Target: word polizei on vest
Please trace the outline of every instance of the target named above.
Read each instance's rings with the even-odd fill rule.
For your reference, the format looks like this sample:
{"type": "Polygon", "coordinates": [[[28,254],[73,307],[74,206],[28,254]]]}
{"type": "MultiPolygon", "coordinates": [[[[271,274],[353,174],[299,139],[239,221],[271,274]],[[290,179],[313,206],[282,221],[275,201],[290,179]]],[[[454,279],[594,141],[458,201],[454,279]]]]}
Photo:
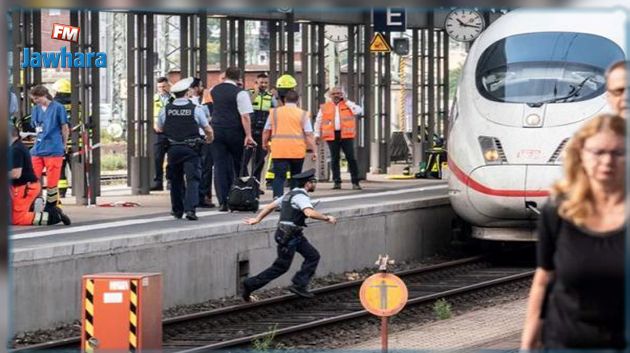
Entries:
{"type": "MultiPolygon", "coordinates": [[[[186,109],[184,105],[184,108],[171,108],[167,110],[167,114],[170,116],[178,116],[189,117],[194,114],[193,113],[193,109],[186,109]]],[[[194,104],[193,107],[195,107],[194,104]]]]}

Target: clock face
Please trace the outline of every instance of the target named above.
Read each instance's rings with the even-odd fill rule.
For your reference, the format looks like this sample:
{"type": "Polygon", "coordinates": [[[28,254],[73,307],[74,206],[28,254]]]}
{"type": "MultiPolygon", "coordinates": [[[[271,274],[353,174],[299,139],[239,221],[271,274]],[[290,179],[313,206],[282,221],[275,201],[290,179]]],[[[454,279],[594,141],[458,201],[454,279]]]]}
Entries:
{"type": "Polygon", "coordinates": [[[459,41],[471,41],[478,37],[484,27],[484,21],[482,15],[478,12],[474,10],[464,9],[457,9],[452,11],[447,15],[444,26],[447,33],[452,39],[459,41]]]}
{"type": "Polygon", "coordinates": [[[342,42],[347,40],[348,38],[348,28],[345,26],[337,26],[327,25],[325,28],[325,37],[330,40],[334,42],[342,42]]]}

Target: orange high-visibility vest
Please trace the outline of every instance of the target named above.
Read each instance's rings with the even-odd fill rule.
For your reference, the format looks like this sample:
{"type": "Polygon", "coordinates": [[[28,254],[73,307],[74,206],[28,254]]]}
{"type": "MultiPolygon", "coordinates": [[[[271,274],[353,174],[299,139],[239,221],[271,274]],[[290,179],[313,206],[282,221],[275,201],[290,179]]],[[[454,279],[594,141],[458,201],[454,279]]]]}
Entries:
{"type": "Polygon", "coordinates": [[[272,134],[271,135],[271,154],[274,159],[296,159],[305,158],[306,152],[305,133],[303,127],[304,122],[308,117],[308,112],[293,106],[282,106],[282,107],[270,109],[269,116],[272,134]]]}
{"type": "MultiPolygon", "coordinates": [[[[335,125],[334,125],[336,106],[333,102],[328,102],[321,105],[320,108],[322,112],[321,125],[321,138],[326,141],[333,141],[335,138],[335,125]]],[[[340,101],[339,105],[341,136],[342,139],[348,139],[355,138],[356,134],[356,123],[354,114],[344,101],[340,101]]]]}

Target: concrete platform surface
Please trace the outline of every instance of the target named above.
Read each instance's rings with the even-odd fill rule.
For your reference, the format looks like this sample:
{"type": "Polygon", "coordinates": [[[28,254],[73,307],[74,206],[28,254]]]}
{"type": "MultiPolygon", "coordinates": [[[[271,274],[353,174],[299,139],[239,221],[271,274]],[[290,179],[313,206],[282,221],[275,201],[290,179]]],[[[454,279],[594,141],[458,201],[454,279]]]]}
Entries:
{"type": "MultiPolygon", "coordinates": [[[[434,351],[463,352],[485,351],[489,349],[507,352],[518,352],[520,337],[524,322],[526,310],[527,299],[520,299],[512,302],[474,311],[446,320],[435,322],[412,329],[389,335],[389,351],[401,350],[418,349],[434,351]]],[[[346,348],[354,350],[377,350],[381,348],[380,337],[346,348]]]]}

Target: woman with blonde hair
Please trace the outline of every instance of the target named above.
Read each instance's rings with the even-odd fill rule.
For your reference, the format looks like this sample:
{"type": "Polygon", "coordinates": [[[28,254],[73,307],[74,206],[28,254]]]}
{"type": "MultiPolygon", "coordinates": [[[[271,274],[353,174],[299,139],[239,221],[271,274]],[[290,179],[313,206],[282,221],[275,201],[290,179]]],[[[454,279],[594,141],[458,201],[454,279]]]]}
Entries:
{"type": "Polygon", "coordinates": [[[602,114],[587,122],[572,138],[565,151],[564,178],[553,186],[552,199],[544,208],[538,222],[539,237],[537,254],[538,264],[530,291],[526,318],[520,349],[529,350],[543,347],[547,349],[599,349],[603,348],[625,349],[624,328],[624,256],[626,217],[624,201],[625,197],[625,120],[617,115],[602,114]]]}

